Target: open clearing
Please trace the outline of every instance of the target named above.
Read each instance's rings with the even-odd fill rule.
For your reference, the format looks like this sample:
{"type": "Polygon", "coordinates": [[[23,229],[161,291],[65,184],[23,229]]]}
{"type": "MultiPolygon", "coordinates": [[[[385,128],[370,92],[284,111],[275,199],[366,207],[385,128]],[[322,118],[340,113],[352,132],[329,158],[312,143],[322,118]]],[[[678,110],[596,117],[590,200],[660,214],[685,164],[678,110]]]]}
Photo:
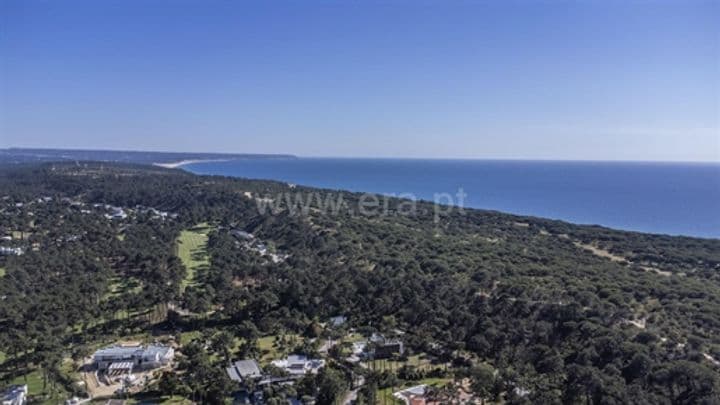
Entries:
{"type": "Polygon", "coordinates": [[[10,384],[28,384],[28,395],[36,397],[47,395],[47,397],[37,401],[37,403],[46,404],[54,404],[61,403],[69,394],[64,390],[60,384],[56,384],[54,391],[49,381],[45,389],[43,389],[44,383],[41,371],[39,370],[35,370],[23,375],[19,376],[12,380],[10,384]]]}
{"type": "Polygon", "coordinates": [[[412,367],[421,370],[428,371],[434,368],[447,368],[447,364],[433,362],[429,356],[423,353],[410,356],[405,360],[393,360],[389,359],[375,360],[364,362],[367,368],[378,371],[385,370],[397,370],[404,366],[412,367]]]}
{"type": "Polygon", "coordinates": [[[396,387],[390,387],[376,391],[375,404],[382,404],[405,405],[404,402],[394,397],[392,393],[415,386],[424,384],[425,385],[437,387],[441,387],[452,381],[450,378],[428,378],[417,381],[413,381],[407,382],[396,387]]]}
{"type": "Polygon", "coordinates": [[[115,299],[125,296],[127,294],[137,294],[142,291],[142,283],[137,279],[133,277],[115,276],[110,279],[108,290],[101,300],[105,301],[115,299]]]}
{"type": "Polygon", "coordinates": [[[575,246],[586,250],[599,257],[605,258],[615,262],[624,262],[628,261],[626,258],[616,255],[610,252],[592,244],[585,244],[578,242],[573,242],[575,246]]]}
{"type": "Polygon", "coordinates": [[[209,260],[206,249],[210,227],[205,223],[201,223],[190,229],[182,231],[178,240],[178,255],[181,260],[187,269],[187,273],[181,284],[182,291],[189,286],[198,284],[198,274],[209,266],[209,260]]]}
{"type": "Polygon", "coordinates": [[[284,343],[279,342],[280,337],[276,335],[267,336],[259,338],[257,342],[261,355],[260,360],[263,364],[268,363],[273,360],[279,359],[291,353],[294,348],[302,342],[302,338],[293,334],[286,334],[284,338],[284,343]]]}

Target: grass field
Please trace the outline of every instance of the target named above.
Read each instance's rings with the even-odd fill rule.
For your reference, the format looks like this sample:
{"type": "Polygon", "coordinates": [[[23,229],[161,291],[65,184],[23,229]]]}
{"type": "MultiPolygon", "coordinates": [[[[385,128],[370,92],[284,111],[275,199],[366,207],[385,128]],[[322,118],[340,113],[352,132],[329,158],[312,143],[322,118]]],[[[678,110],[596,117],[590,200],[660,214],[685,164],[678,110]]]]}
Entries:
{"type": "Polygon", "coordinates": [[[178,405],[193,404],[193,402],[189,400],[179,396],[164,396],[162,397],[157,397],[138,399],[131,399],[126,403],[131,404],[135,404],[139,405],[144,404],[155,404],[178,405]]]}
{"type": "Polygon", "coordinates": [[[302,339],[298,336],[289,334],[285,336],[289,344],[282,351],[275,345],[276,335],[266,336],[258,339],[258,344],[261,354],[261,362],[266,363],[286,356],[296,345],[301,343],[302,339]]]}
{"type": "Polygon", "coordinates": [[[377,391],[375,401],[376,404],[391,404],[404,405],[404,402],[393,397],[393,393],[411,387],[424,384],[426,385],[440,387],[453,380],[449,378],[428,378],[418,381],[409,382],[400,386],[382,389],[377,391]]]}
{"type": "Polygon", "coordinates": [[[180,335],[179,342],[181,346],[184,346],[188,344],[193,340],[198,338],[203,334],[199,331],[190,331],[188,332],[182,332],[180,335]]]}
{"type": "Polygon", "coordinates": [[[139,280],[132,277],[122,277],[116,276],[110,279],[108,290],[102,300],[107,300],[117,298],[126,294],[136,294],[142,291],[142,284],[139,280]]]}
{"type": "Polygon", "coordinates": [[[185,266],[187,270],[186,276],[182,282],[181,287],[183,290],[188,286],[198,284],[198,274],[209,266],[209,258],[206,250],[208,235],[210,228],[207,223],[201,223],[190,229],[182,231],[178,241],[178,255],[185,266]]]}
{"type": "Polygon", "coordinates": [[[43,390],[43,381],[42,376],[40,371],[36,370],[29,373],[24,376],[17,377],[13,380],[11,384],[28,384],[28,395],[39,395],[43,390]]]}
{"type": "Polygon", "coordinates": [[[63,388],[58,384],[54,393],[50,392],[51,386],[50,380],[48,381],[47,388],[43,393],[43,380],[41,370],[35,370],[23,376],[20,376],[12,380],[10,384],[28,384],[28,395],[30,396],[37,397],[44,394],[49,394],[51,397],[44,401],[39,401],[36,403],[47,404],[54,404],[61,403],[67,398],[67,394],[63,388]]]}
{"type": "Polygon", "coordinates": [[[416,355],[409,356],[406,361],[398,361],[386,359],[370,361],[366,363],[368,368],[376,370],[396,370],[404,366],[410,366],[424,370],[429,370],[435,368],[442,368],[444,364],[434,364],[429,357],[424,354],[414,354],[416,355]]]}

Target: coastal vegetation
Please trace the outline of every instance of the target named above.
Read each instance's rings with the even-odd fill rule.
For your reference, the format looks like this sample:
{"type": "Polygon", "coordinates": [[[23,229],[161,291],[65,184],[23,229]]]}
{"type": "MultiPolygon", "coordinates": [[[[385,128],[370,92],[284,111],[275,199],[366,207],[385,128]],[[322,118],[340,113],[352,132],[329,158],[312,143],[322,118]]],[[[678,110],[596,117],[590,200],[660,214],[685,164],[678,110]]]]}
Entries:
{"type": "MultiPolygon", "coordinates": [[[[31,394],[49,400],[54,385],[71,394],[84,391],[68,377],[68,359],[81,359],[101,344],[130,337],[151,341],[159,336],[172,336],[183,356],[176,374],[164,375],[148,395],[210,403],[224,402],[234,389],[223,370],[229,359],[256,357],[264,362],[299,347],[308,354],[318,350],[317,343],[334,335],[323,325],[331,316],[344,315],[352,329],[362,332],[401,333],[409,354],[364,370],[366,382],[357,399],[364,404],[391,389],[431,380],[440,390],[448,381],[464,381],[483,400],[510,403],[621,403],[674,404],[720,402],[720,240],[643,234],[480,210],[451,211],[437,220],[433,205],[421,201],[411,216],[401,212],[403,200],[391,199],[384,215],[361,215],[351,209],[328,211],[315,199],[309,209],[291,214],[287,209],[259,212],[258,203],[284,193],[319,193],[328,198],[341,194],[348,207],[357,206],[361,194],[313,189],[276,182],[204,176],[149,166],[57,163],[0,169],[0,234],[11,236],[11,245],[25,248],[24,254],[1,256],[0,346],[5,354],[0,365],[0,382],[9,383],[27,377],[34,382],[31,394]],[[264,249],[240,240],[233,229],[251,234],[264,249]],[[108,207],[121,207],[127,217],[112,217],[108,207]]],[[[333,359],[326,371],[295,386],[295,397],[315,396],[319,403],[333,403],[349,386],[344,368],[333,359]]]]}

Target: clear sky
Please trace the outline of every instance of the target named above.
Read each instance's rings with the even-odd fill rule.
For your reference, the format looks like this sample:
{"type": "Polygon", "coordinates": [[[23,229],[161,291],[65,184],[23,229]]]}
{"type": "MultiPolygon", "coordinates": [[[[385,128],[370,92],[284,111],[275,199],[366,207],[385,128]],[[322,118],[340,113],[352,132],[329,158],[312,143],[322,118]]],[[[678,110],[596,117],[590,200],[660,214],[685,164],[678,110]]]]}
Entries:
{"type": "Polygon", "coordinates": [[[720,1],[522,1],[301,1],[62,1],[2,0],[0,4],[0,147],[48,147],[219,152],[291,153],[306,156],[331,156],[720,161],[720,1]]]}

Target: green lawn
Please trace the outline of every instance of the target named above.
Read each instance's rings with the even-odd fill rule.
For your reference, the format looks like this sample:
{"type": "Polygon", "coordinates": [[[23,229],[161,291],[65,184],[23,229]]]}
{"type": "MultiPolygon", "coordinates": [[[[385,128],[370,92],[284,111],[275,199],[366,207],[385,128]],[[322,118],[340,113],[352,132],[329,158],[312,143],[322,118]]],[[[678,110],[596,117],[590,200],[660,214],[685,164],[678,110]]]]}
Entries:
{"type": "MultiPolygon", "coordinates": [[[[37,397],[44,394],[53,394],[50,390],[51,388],[51,384],[48,380],[47,390],[43,393],[43,383],[42,372],[39,370],[35,370],[23,376],[20,376],[11,381],[10,384],[28,384],[28,395],[30,396],[37,397]]],[[[56,404],[67,398],[67,394],[63,388],[58,384],[54,393],[54,395],[49,395],[51,397],[44,401],[40,401],[37,403],[50,404],[56,404]]]]}
{"type": "Polygon", "coordinates": [[[258,339],[258,344],[261,354],[260,362],[266,363],[286,356],[294,347],[302,342],[302,339],[296,335],[289,334],[284,336],[287,341],[289,337],[289,344],[281,350],[275,345],[276,335],[266,336],[258,339]]]}
{"type": "Polygon", "coordinates": [[[427,370],[444,366],[441,364],[432,364],[431,360],[424,354],[414,354],[416,355],[409,356],[406,361],[397,361],[386,359],[367,362],[369,368],[377,370],[396,370],[406,365],[421,369],[427,370]]]}
{"type": "Polygon", "coordinates": [[[193,340],[198,338],[203,334],[199,331],[190,331],[188,332],[183,332],[180,334],[179,343],[182,347],[188,344],[193,340]]]}
{"type": "Polygon", "coordinates": [[[131,399],[126,403],[139,405],[160,404],[173,405],[180,404],[178,405],[192,404],[193,402],[185,398],[178,396],[161,396],[163,397],[158,397],[138,399],[131,399]]]}
{"type": "Polygon", "coordinates": [[[115,276],[110,279],[108,290],[102,299],[103,301],[120,297],[127,294],[136,294],[142,291],[142,283],[137,279],[133,277],[125,277],[115,276]]]}
{"type": "Polygon", "coordinates": [[[350,333],[344,336],[341,340],[341,341],[345,342],[349,342],[351,343],[363,341],[368,340],[363,335],[353,332],[355,333],[350,333]]]}
{"type": "Polygon", "coordinates": [[[375,403],[378,404],[383,404],[404,405],[404,403],[391,395],[395,392],[411,387],[424,384],[426,385],[440,387],[453,380],[450,378],[428,378],[418,381],[413,381],[405,383],[397,387],[386,388],[377,391],[375,403]]]}
{"type": "Polygon", "coordinates": [[[205,223],[201,223],[190,229],[182,231],[178,241],[178,255],[185,266],[187,270],[186,276],[182,282],[181,287],[183,290],[190,285],[194,285],[198,282],[197,278],[199,271],[206,269],[209,265],[209,260],[206,249],[210,227],[205,223]]]}
{"type": "Polygon", "coordinates": [[[43,390],[43,381],[41,372],[38,370],[29,373],[24,376],[20,376],[15,378],[10,384],[28,384],[28,395],[39,395],[43,390]]]}
{"type": "Polygon", "coordinates": [[[375,404],[388,405],[404,405],[406,404],[402,401],[392,396],[393,392],[396,392],[400,389],[396,388],[394,391],[392,388],[387,388],[376,391],[375,404]]]}

